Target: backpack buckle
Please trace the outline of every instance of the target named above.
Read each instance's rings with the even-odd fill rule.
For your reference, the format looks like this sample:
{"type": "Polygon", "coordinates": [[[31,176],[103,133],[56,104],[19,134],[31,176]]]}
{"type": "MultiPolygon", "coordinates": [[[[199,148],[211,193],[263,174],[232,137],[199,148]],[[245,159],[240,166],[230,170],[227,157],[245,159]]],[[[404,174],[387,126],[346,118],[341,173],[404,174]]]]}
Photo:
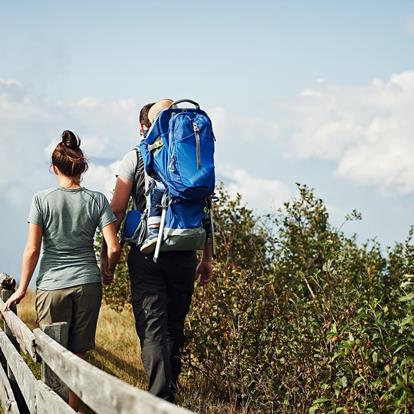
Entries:
{"type": "Polygon", "coordinates": [[[163,145],[163,143],[161,137],[158,137],[154,142],[153,144],[149,144],[148,147],[148,151],[151,152],[162,147],[163,145]]]}

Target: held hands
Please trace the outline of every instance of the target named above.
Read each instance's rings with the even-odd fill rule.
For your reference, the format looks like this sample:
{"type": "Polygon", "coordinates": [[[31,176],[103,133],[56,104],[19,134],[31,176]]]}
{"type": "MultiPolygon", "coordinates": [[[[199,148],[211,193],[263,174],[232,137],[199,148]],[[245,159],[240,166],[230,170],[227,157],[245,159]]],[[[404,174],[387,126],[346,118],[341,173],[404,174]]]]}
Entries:
{"type": "Polygon", "coordinates": [[[196,270],[195,279],[196,280],[197,280],[200,285],[204,285],[210,282],[213,278],[212,263],[211,261],[201,261],[198,265],[196,270]]]}
{"type": "Polygon", "coordinates": [[[20,302],[24,297],[26,293],[26,292],[20,289],[17,289],[8,300],[7,300],[3,309],[3,311],[7,311],[12,309],[11,308],[15,305],[19,304],[20,302]]]}
{"type": "Polygon", "coordinates": [[[103,284],[108,285],[112,283],[114,275],[113,274],[114,272],[109,270],[108,265],[108,259],[103,257],[101,257],[100,262],[100,268],[102,280],[103,284]]]}
{"type": "Polygon", "coordinates": [[[103,284],[106,285],[110,285],[113,281],[114,276],[112,272],[112,274],[107,272],[105,273],[101,271],[101,275],[103,284]]]}

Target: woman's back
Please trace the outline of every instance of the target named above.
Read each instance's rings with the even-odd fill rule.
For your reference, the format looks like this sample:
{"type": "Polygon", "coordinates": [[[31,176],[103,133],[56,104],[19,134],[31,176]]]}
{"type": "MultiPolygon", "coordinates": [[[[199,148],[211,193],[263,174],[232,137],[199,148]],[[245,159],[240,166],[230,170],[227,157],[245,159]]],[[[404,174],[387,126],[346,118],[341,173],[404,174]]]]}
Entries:
{"type": "Polygon", "coordinates": [[[33,198],[28,221],[33,224],[39,224],[43,230],[43,255],[41,259],[39,273],[37,280],[37,288],[44,290],[54,290],[83,284],[100,282],[100,273],[93,247],[94,236],[97,227],[103,228],[114,221],[114,216],[104,195],[100,193],[83,188],[67,189],[63,187],[58,187],[36,193],[33,198]]]}

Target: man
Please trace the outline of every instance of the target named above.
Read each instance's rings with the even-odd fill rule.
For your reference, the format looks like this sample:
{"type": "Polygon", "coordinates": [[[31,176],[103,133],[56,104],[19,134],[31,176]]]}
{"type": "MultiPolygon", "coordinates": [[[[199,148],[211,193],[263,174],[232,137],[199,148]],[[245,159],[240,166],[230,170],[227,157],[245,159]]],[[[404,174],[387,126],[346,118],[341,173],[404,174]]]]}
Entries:
{"type": "MultiPolygon", "coordinates": [[[[195,277],[201,285],[210,282],[212,278],[212,255],[210,241],[208,236],[201,260],[198,265],[195,251],[180,251],[162,252],[157,262],[153,263],[152,256],[141,252],[139,246],[131,245],[128,257],[128,265],[131,284],[132,301],[137,333],[140,340],[142,361],[149,380],[149,392],[165,400],[173,402],[178,379],[181,369],[180,350],[184,342],[184,321],[190,306],[195,277]]],[[[119,228],[125,214],[131,194],[137,209],[145,210],[145,193],[144,166],[139,153],[134,148],[125,155],[120,165],[111,206],[117,218],[116,227],[119,228]]],[[[140,111],[140,131],[142,136],[148,130],[151,124],[148,118],[148,113],[155,104],[159,109],[165,109],[170,106],[170,100],[164,100],[154,104],[146,104],[140,111]]],[[[106,247],[103,242],[101,257],[101,271],[106,275],[107,263],[106,247]]]]}

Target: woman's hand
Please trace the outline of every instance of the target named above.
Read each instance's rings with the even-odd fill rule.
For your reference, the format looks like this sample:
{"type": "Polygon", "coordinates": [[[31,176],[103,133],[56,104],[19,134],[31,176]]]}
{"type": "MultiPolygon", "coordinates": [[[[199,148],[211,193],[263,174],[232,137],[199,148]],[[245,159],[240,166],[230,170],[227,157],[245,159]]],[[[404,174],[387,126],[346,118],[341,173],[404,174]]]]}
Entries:
{"type": "Polygon", "coordinates": [[[102,282],[104,285],[108,285],[112,283],[114,277],[113,273],[111,273],[107,271],[102,271],[101,269],[101,276],[102,282]]]}
{"type": "Polygon", "coordinates": [[[121,248],[117,238],[116,229],[115,223],[111,223],[104,227],[103,226],[102,232],[106,245],[106,249],[101,256],[101,269],[102,281],[104,284],[108,284],[112,283],[115,269],[117,263],[121,252],[121,248]]]}
{"type": "Polygon", "coordinates": [[[196,271],[195,278],[198,282],[200,285],[204,285],[208,283],[212,280],[213,276],[212,267],[212,262],[210,261],[204,261],[202,260],[198,265],[196,271]]]}
{"type": "Polygon", "coordinates": [[[106,285],[108,285],[112,283],[113,279],[113,272],[109,272],[108,262],[108,258],[104,256],[101,255],[100,262],[100,268],[102,283],[106,285]]]}
{"type": "Polygon", "coordinates": [[[15,305],[19,304],[20,302],[24,297],[26,293],[24,290],[19,288],[13,293],[11,297],[7,300],[3,309],[3,311],[7,311],[12,309],[11,308],[15,305]]]}

